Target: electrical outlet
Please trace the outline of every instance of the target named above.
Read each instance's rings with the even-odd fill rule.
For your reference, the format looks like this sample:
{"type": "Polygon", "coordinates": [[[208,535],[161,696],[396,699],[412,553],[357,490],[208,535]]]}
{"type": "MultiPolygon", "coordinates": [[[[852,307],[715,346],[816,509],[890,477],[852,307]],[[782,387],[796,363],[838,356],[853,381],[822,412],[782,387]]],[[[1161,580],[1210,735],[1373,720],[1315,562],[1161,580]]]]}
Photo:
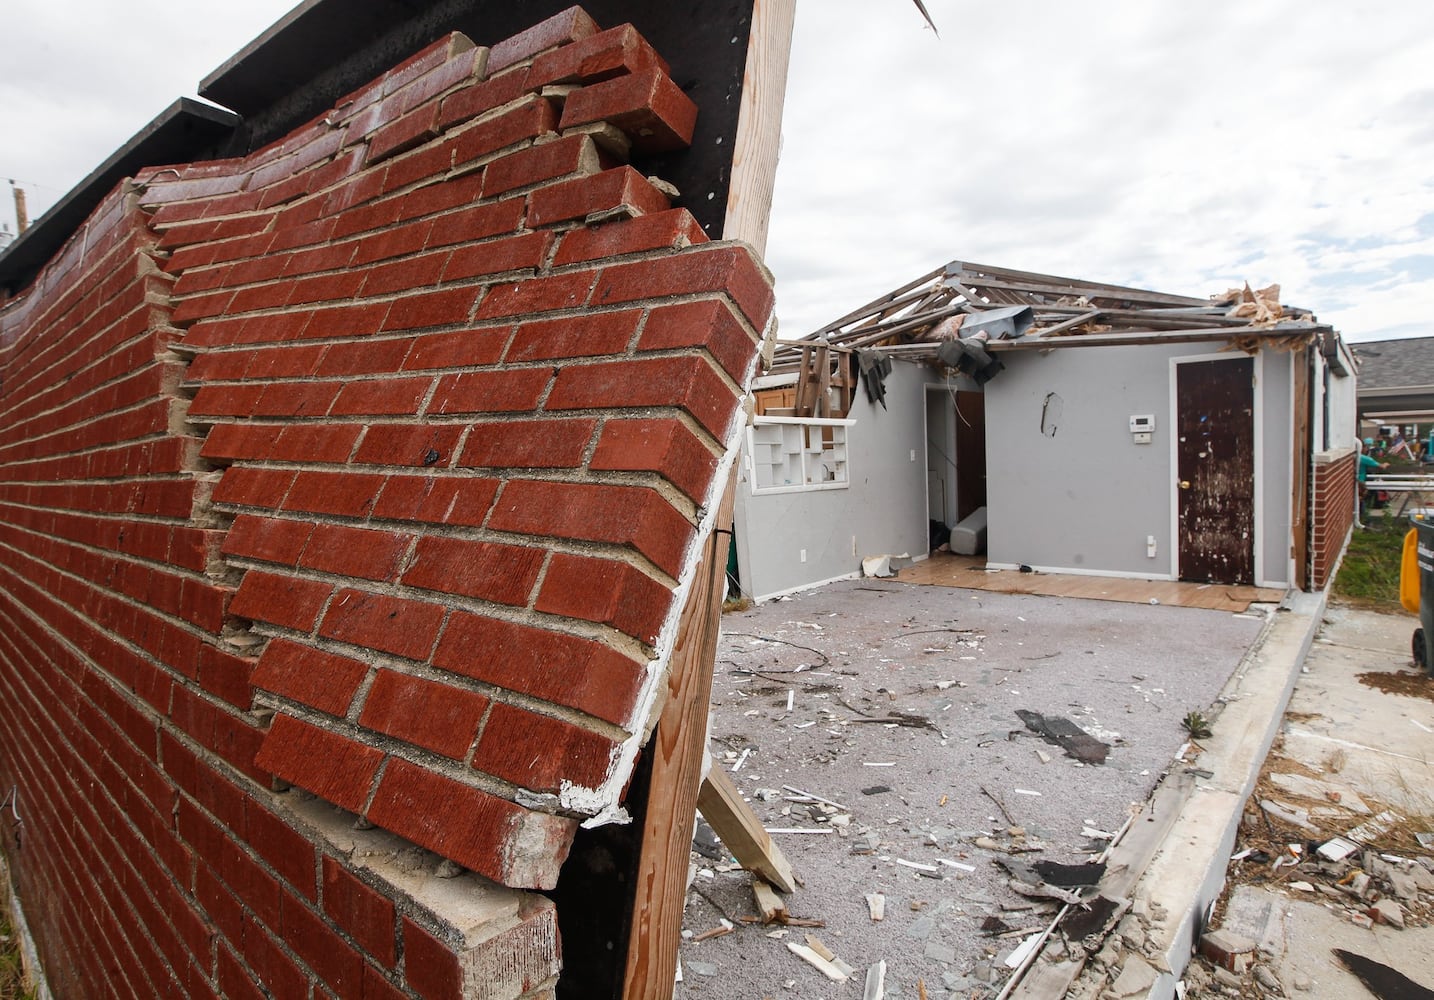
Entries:
{"type": "Polygon", "coordinates": [[[910,453],[910,461],[915,463],[916,459],[916,450],[911,448],[910,453]]]}
{"type": "Polygon", "coordinates": [[[1156,557],[1157,551],[1157,544],[1155,536],[1149,535],[1147,538],[1147,557],[1152,559],[1156,557]]]}

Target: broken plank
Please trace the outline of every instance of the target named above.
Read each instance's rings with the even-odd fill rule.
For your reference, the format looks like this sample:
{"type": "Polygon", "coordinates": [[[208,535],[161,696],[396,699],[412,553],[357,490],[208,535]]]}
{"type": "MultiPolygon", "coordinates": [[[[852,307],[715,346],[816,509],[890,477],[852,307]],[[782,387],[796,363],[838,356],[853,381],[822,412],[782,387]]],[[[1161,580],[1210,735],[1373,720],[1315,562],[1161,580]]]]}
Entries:
{"type": "Polygon", "coordinates": [[[754,875],[752,879],[752,887],[755,903],[763,924],[768,924],[781,919],[787,912],[786,902],[773,890],[771,885],[763,878],[754,875]]]}
{"type": "Polygon", "coordinates": [[[725,772],[714,768],[702,784],[697,801],[698,809],[717,835],[743,868],[760,875],[780,892],[789,893],[796,889],[796,880],[791,865],[777,847],[725,772]]]}
{"type": "Polygon", "coordinates": [[[785,943],[788,949],[819,971],[828,978],[836,982],[844,982],[848,979],[847,975],[808,946],[789,941],[785,943]]]}

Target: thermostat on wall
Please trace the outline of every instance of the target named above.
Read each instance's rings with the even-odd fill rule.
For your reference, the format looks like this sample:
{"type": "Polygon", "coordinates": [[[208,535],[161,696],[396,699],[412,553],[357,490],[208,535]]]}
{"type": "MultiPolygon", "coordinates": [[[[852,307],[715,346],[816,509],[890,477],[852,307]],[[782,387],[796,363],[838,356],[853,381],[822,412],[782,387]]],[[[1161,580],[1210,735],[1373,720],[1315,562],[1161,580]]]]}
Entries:
{"type": "Polygon", "coordinates": [[[1152,434],[1155,424],[1154,414],[1145,414],[1143,415],[1130,415],[1129,420],[1129,428],[1135,444],[1150,444],[1152,440],[1152,434]]]}

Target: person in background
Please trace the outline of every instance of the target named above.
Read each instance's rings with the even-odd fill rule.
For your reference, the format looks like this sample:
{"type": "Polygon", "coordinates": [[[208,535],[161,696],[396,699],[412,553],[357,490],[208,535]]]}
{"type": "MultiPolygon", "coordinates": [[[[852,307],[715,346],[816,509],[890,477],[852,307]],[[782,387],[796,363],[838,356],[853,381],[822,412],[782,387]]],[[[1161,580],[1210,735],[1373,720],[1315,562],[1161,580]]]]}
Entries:
{"type": "Polygon", "coordinates": [[[1356,526],[1361,528],[1366,517],[1367,477],[1370,469],[1387,469],[1389,464],[1380,462],[1366,452],[1374,443],[1372,439],[1367,438],[1361,443],[1357,460],[1358,518],[1356,526]]]}

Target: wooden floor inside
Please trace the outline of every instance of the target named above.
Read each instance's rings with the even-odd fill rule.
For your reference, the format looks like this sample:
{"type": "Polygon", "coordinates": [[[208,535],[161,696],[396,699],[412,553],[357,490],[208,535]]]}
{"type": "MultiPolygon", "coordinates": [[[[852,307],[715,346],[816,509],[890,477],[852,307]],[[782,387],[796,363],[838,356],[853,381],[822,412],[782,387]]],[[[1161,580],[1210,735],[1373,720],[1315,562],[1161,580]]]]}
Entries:
{"type": "Polygon", "coordinates": [[[1284,590],[1243,585],[1203,584],[1066,574],[1024,573],[1014,570],[986,570],[984,557],[938,553],[925,560],[902,569],[896,577],[900,582],[1020,594],[1071,597],[1145,604],[1154,601],[1166,605],[1243,613],[1254,602],[1278,603],[1286,595],[1284,590]]]}

